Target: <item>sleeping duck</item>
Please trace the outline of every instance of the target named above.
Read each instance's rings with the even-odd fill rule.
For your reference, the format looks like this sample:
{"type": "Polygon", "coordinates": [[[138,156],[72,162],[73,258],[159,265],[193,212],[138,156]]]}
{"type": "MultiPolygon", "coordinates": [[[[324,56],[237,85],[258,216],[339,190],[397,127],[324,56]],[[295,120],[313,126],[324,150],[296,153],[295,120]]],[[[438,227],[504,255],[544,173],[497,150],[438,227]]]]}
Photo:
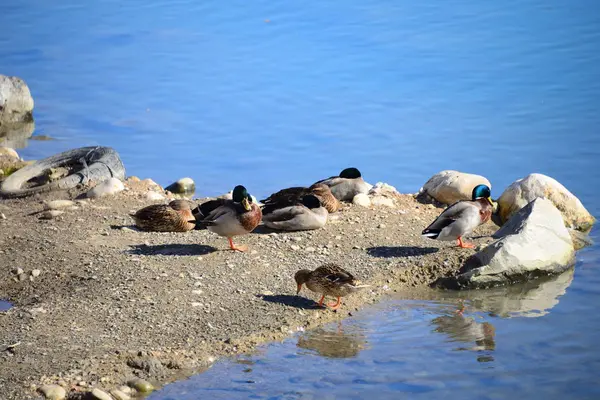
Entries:
{"type": "Polygon", "coordinates": [[[195,227],[194,219],[189,201],[183,200],[175,200],[167,204],[156,204],[145,207],[130,215],[138,228],[144,231],[165,232],[185,232],[191,230],[195,227]]]}
{"type": "Polygon", "coordinates": [[[339,201],[352,201],[355,195],[361,193],[366,193],[370,190],[372,186],[363,180],[361,173],[357,168],[346,168],[337,176],[335,176],[316,182],[316,184],[324,184],[330,187],[332,193],[339,201]]]}
{"type": "Polygon", "coordinates": [[[493,210],[493,203],[491,199],[491,191],[489,187],[485,185],[478,185],[473,189],[471,201],[466,200],[458,201],[444,210],[432,224],[425,229],[421,234],[425,237],[446,241],[450,241],[457,240],[458,247],[465,248],[475,248],[474,244],[463,242],[462,237],[470,233],[480,225],[490,220],[493,210]]]}
{"type": "Polygon", "coordinates": [[[329,213],[335,213],[339,208],[340,204],[327,185],[320,183],[316,183],[309,187],[293,187],[284,189],[272,194],[260,202],[264,204],[263,210],[263,214],[267,214],[276,209],[295,205],[301,202],[302,198],[307,195],[313,195],[317,197],[329,213]]]}
{"type": "Polygon", "coordinates": [[[370,286],[361,284],[361,282],[355,279],[353,275],[336,264],[330,263],[321,266],[313,271],[306,269],[299,270],[294,277],[297,284],[297,292],[298,294],[301,290],[304,283],[311,291],[322,294],[318,304],[322,306],[326,295],[327,296],[337,297],[337,303],[327,305],[335,310],[341,306],[341,297],[347,296],[362,288],[370,286]]]}
{"type": "Polygon", "coordinates": [[[243,186],[239,185],[234,188],[232,196],[232,200],[224,199],[217,199],[206,202],[198,206],[194,211],[195,218],[198,222],[197,227],[205,226],[208,230],[228,239],[231,250],[240,251],[242,252],[248,250],[246,245],[235,246],[232,239],[235,236],[243,235],[252,232],[260,222],[262,217],[261,209],[257,205],[252,203],[252,197],[248,194],[247,189],[243,186]]]}
{"type": "Polygon", "coordinates": [[[308,194],[304,196],[299,204],[289,206],[285,206],[281,208],[267,207],[263,208],[263,221],[266,226],[273,229],[288,231],[311,230],[322,228],[327,223],[328,211],[320,205],[322,204],[316,196],[308,194]]]}

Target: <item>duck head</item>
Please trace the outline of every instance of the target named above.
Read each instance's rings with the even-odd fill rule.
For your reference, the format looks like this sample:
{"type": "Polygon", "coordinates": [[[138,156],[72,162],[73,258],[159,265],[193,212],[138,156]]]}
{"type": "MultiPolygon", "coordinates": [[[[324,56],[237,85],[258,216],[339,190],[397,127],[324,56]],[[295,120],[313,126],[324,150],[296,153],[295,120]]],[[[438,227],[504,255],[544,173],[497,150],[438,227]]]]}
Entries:
{"type": "Polygon", "coordinates": [[[472,196],[472,200],[475,200],[481,198],[485,198],[492,206],[493,208],[493,203],[491,197],[491,189],[486,185],[480,184],[482,185],[478,185],[473,189],[472,196]]]}
{"type": "Polygon", "coordinates": [[[234,188],[232,195],[232,198],[234,202],[242,204],[245,210],[249,211],[253,208],[251,206],[252,202],[252,198],[245,187],[241,185],[239,185],[234,188]]]}
{"type": "Polygon", "coordinates": [[[339,176],[341,178],[352,179],[356,179],[361,177],[362,176],[360,172],[357,168],[351,167],[352,168],[347,168],[341,171],[341,172],[339,176]]]}
{"type": "Polygon", "coordinates": [[[309,279],[312,272],[312,271],[305,269],[304,269],[297,271],[294,277],[295,280],[297,284],[297,294],[301,291],[302,287],[302,285],[306,283],[309,279]]]}

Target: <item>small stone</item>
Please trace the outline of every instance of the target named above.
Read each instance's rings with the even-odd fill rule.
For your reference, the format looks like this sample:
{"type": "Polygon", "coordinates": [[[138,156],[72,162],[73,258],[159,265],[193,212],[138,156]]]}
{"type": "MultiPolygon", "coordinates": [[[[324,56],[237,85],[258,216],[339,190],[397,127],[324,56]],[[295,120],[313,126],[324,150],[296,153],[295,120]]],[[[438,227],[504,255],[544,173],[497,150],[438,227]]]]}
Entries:
{"type": "Polygon", "coordinates": [[[356,245],[355,245],[351,248],[356,249],[361,249],[360,246],[356,245]]]}
{"type": "Polygon", "coordinates": [[[13,272],[18,275],[24,274],[24,270],[23,269],[19,267],[20,268],[16,268],[13,272]]]}
{"type": "Polygon", "coordinates": [[[86,198],[99,198],[108,195],[113,195],[120,192],[124,190],[124,185],[118,178],[112,177],[100,183],[86,193],[86,198]]]}
{"type": "Polygon", "coordinates": [[[53,201],[48,201],[44,202],[45,211],[46,210],[57,210],[62,208],[66,208],[75,206],[77,204],[73,201],[69,200],[51,200],[53,201]]]}
{"type": "Polygon", "coordinates": [[[113,400],[111,396],[105,392],[97,388],[94,388],[91,392],[91,394],[92,398],[100,400],[113,400]]]}
{"type": "Polygon", "coordinates": [[[180,179],[172,184],[166,187],[165,190],[169,191],[174,194],[185,196],[190,196],[194,194],[196,187],[194,182],[190,177],[186,177],[180,179]]]}
{"type": "Polygon", "coordinates": [[[51,400],[62,400],[66,398],[66,390],[60,386],[53,384],[49,385],[45,385],[41,386],[38,390],[44,395],[46,399],[51,400]]]}
{"type": "Polygon", "coordinates": [[[27,278],[27,276],[23,273],[19,274],[18,275],[18,281],[22,282],[23,280],[24,282],[27,278]]]}
{"type": "Polygon", "coordinates": [[[301,237],[295,236],[297,237],[292,237],[291,240],[296,242],[300,242],[302,239],[302,237],[301,237]]]}
{"type": "Polygon", "coordinates": [[[49,220],[64,214],[64,211],[56,210],[49,210],[40,214],[39,220],[40,219],[49,220]]]}
{"type": "Polygon", "coordinates": [[[146,194],[146,199],[150,201],[161,201],[165,199],[165,196],[155,191],[148,191],[146,194]]]}
{"type": "Polygon", "coordinates": [[[264,290],[261,294],[264,296],[272,296],[275,294],[272,291],[268,290],[264,290]]]}
{"type": "MultiPolygon", "coordinates": [[[[122,391],[118,389],[112,389],[111,391],[110,389],[110,394],[117,400],[130,400],[131,398],[129,395],[122,391]]],[[[130,390],[131,390],[131,388],[127,388],[130,390]]]]}
{"type": "Polygon", "coordinates": [[[193,302],[191,303],[192,307],[199,307],[203,306],[203,303],[197,302],[193,302]]]}
{"type": "Polygon", "coordinates": [[[33,278],[37,277],[41,274],[41,270],[39,269],[35,269],[31,271],[31,274],[33,278]]]}
{"type": "Polygon", "coordinates": [[[147,381],[139,378],[135,378],[127,382],[128,386],[135,389],[140,392],[144,393],[148,393],[153,391],[154,389],[153,385],[147,381]]]}
{"type": "Polygon", "coordinates": [[[88,386],[87,382],[83,381],[80,381],[76,384],[81,387],[86,387],[88,386]]]}
{"type": "Polygon", "coordinates": [[[0,219],[4,220],[8,219],[7,218],[4,213],[0,213],[0,219]]]}
{"type": "Polygon", "coordinates": [[[378,227],[380,229],[385,229],[386,227],[386,225],[384,224],[379,224],[378,227]]]}
{"type": "Polygon", "coordinates": [[[201,289],[196,289],[198,290],[193,290],[192,293],[196,295],[200,295],[204,293],[203,292],[201,289]]]}
{"type": "Polygon", "coordinates": [[[308,247],[305,249],[307,253],[308,252],[315,252],[316,250],[316,248],[311,246],[309,247],[308,247]]]}
{"type": "Polygon", "coordinates": [[[120,391],[126,394],[133,394],[133,389],[130,387],[125,385],[121,385],[118,389],[120,391]]]}
{"type": "Polygon", "coordinates": [[[360,193],[356,195],[355,195],[352,201],[353,204],[356,205],[363,207],[368,207],[371,205],[371,201],[369,197],[366,193],[360,193]]]}
{"type": "Polygon", "coordinates": [[[290,246],[292,250],[296,251],[300,249],[300,246],[296,245],[292,245],[290,246]]]}

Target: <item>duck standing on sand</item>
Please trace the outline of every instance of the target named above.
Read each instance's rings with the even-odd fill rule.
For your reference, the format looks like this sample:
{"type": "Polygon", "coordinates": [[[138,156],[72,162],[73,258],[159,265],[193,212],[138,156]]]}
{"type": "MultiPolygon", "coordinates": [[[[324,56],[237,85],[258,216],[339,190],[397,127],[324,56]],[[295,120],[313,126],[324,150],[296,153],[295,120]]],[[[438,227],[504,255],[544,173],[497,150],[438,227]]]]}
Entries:
{"type": "Polygon", "coordinates": [[[191,230],[195,227],[194,217],[189,202],[185,200],[175,200],[167,204],[156,204],[145,207],[130,215],[133,219],[137,227],[144,231],[165,232],[185,232],[191,230]]]}
{"type": "Polygon", "coordinates": [[[447,208],[421,233],[425,237],[446,241],[457,240],[458,247],[465,248],[473,248],[476,246],[471,243],[465,243],[461,240],[463,236],[469,234],[480,225],[490,220],[493,210],[493,203],[491,199],[491,191],[489,187],[485,185],[478,185],[473,189],[471,201],[466,200],[458,201],[447,208]]]}
{"type": "Polygon", "coordinates": [[[366,193],[371,189],[371,185],[364,181],[360,172],[357,168],[345,168],[338,176],[334,176],[317,182],[314,184],[324,184],[330,187],[332,193],[339,201],[352,201],[355,195],[361,193],[366,193]]]}
{"type": "Polygon", "coordinates": [[[247,250],[247,245],[235,246],[232,239],[235,236],[243,235],[252,232],[260,222],[262,218],[262,213],[260,208],[252,202],[252,198],[248,193],[244,186],[239,185],[234,188],[232,195],[232,200],[224,199],[217,199],[206,202],[200,205],[194,210],[194,214],[198,222],[197,227],[205,226],[210,231],[222,236],[227,237],[231,250],[241,251],[242,252],[247,250]]]}
{"type": "Polygon", "coordinates": [[[348,272],[335,264],[332,263],[323,265],[312,271],[305,269],[299,270],[294,277],[297,284],[297,294],[301,291],[303,283],[312,291],[323,295],[318,304],[322,307],[325,296],[337,297],[337,303],[327,305],[335,310],[341,306],[341,297],[347,296],[362,288],[370,286],[368,285],[363,285],[348,272]]]}
{"type": "Polygon", "coordinates": [[[328,212],[325,208],[321,206],[321,203],[317,197],[309,194],[304,196],[301,200],[300,204],[289,206],[285,206],[281,208],[274,208],[274,205],[263,208],[263,223],[268,227],[274,229],[288,231],[313,230],[321,228],[326,224],[328,216],[328,212]]]}
{"type": "Polygon", "coordinates": [[[264,204],[263,210],[263,214],[268,214],[274,210],[289,206],[293,206],[299,204],[304,196],[308,195],[312,195],[316,196],[329,213],[334,213],[339,209],[340,205],[338,200],[332,193],[328,185],[316,183],[307,188],[303,187],[293,187],[284,189],[272,194],[260,202],[264,204]]]}

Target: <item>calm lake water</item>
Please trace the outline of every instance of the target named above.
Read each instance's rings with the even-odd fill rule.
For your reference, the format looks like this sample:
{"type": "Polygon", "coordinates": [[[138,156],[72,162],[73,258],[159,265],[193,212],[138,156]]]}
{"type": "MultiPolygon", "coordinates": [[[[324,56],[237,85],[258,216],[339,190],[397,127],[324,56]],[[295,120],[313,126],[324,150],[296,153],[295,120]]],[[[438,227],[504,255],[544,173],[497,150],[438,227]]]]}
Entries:
{"type": "MultiPolygon", "coordinates": [[[[34,137],[50,136],[50,142],[9,137],[26,159],[38,159],[70,148],[95,144],[111,146],[120,151],[129,175],[149,177],[164,185],[186,175],[195,179],[200,196],[221,194],[240,182],[259,197],[286,186],[311,183],[351,165],[359,167],[368,182],[387,181],[403,192],[415,192],[434,173],[447,168],[483,174],[491,180],[495,197],[514,180],[535,171],[555,177],[578,196],[593,214],[600,217],[600,134],[600,3],[593,0],[543,2],[539,0],[491,2],[450,0],[442,2],[387,1],[287,2],[101,1],[97,2],[4,0],[0,6],[0,73],[23,77],[30,87],[36,103],[34,137]]],[[[219,398],[397,398],[407,392],[411,398],[505,398],[517,393],[530,398],[600,398],[596,379],[600,358],[596,343],[600,321],[595,305],[600,301],[600,246],[580,251],[574,275],[561,276],[541,286],[508,293],[482,292],[473,295],[464,318],[452,315],[457,299],[441,293],[417,300],[392,299],[362,312],[354,319],[262,348],[257,355],[217,363],[210,371],[161,390],[152,399],[219,398]]]]}

